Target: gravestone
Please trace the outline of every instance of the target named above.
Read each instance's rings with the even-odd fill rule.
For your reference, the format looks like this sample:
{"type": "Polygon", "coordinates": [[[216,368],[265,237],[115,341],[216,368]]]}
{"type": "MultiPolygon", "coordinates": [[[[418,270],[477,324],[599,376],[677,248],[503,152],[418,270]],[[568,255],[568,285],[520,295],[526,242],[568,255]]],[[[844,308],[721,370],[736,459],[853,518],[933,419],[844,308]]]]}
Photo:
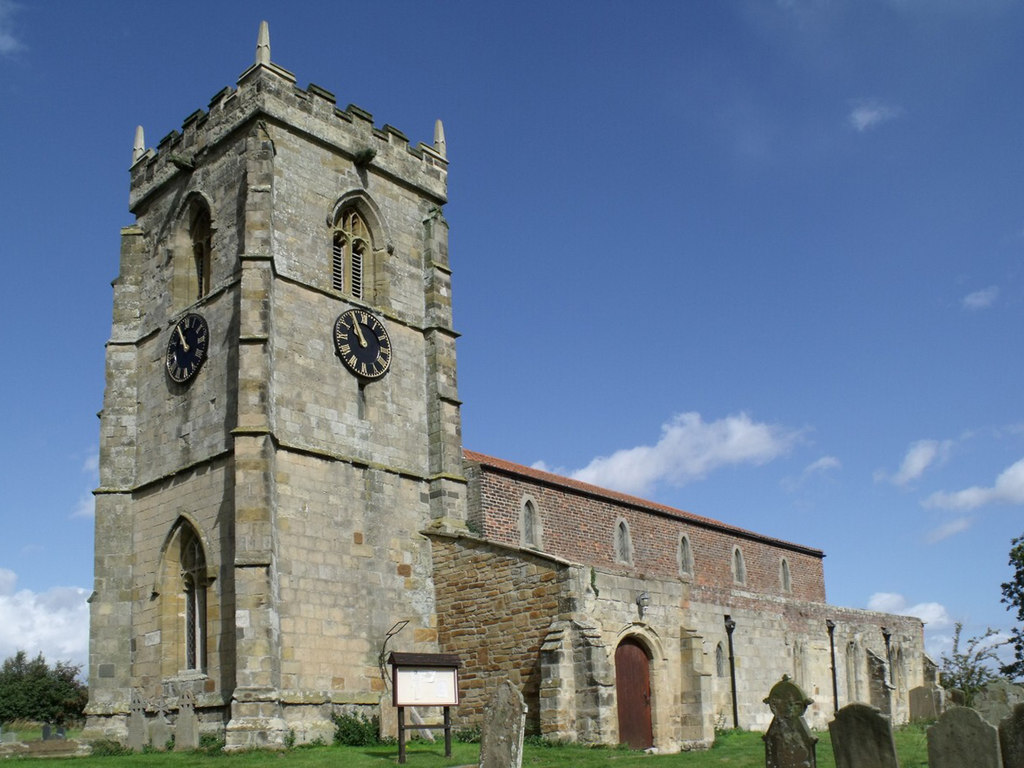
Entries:
{"type": "Polygon", "coordinates": [[[191,690],[185,690],[179,697],[177,718],[175,723],[174,740],[174,751],[180,751],[196,750],[199,746],[198,722],[195,710],[195,697],[191,690]]]}
{"type": "Polygon", "coordinates": [[[865,704],[854,703],[841,708],[833,721],[829,723],[830,736],[837,768],[899,768],[892,731],[890,718],[880,713],[878,709],[865,704]]]}
{"type": "Polygon", "coordinates": [[[57,740],[66,740],[66,727],[62,725],[57,727],[54,733],[54,738],[57,740]]]}
{"type": "Polygon", "coordinates": [[[909,693],[910,719],[914,721],[923,720],[935,720],[940,716],[944,708],[944,689],[936,685],[925,685],[911,689],[909,693]]]}
{"type": "Polygon", "coordinates": [[[982,718],[975,710],[964,707],[952,707],[943,713],[936,724],[927,729],[928,768],[1003,768],[997,729],[982,718]]]}
{"type": "Polygon", "coordinates": [[[1024,686],[1014,684],[1006,680],[996,680],[988,683],[979,691],[975,695],[972,707],[990,724],[997,726],[1004,718],[1008,716],[1016,705],[1024,702],[1024,686]]]}
{"type": "Polygon", "coordinates": [[[130,701],[128,723],[128,747],[135,752],[141,752],[147,743],[145,705],[137,689],[133,689],[130,701]]]}
{"type": "Polygon", "coordinates": [[[166,704],[162,697],[153,702],[157,712],[156,716],[150,724],[149,728],[150,742],[150,746],[159,751],[165,751],[168,743],[173,735],[173,731],[166,717],[166,704]]]}
{"type": "Polygon", "coordinates": [[[817,768],[815,748],[817,738],[812,735],[803,717],[807,708],[813,701],[805,696],[802,690],[785,675],[781,681],[774,686],[764,702],[768,704],[773,714],[773,718],[766,733],[762,737],[765,743],[765,768],[817,768]]]}
{"type": "Polygon", "coordinates": [[[42,741],[49,741],[52,737],[52,727],[49,723],[45,723],[42,727],[41,731],[42,741]]]}
{"type": "Polygon", "coordinates": [[[1024,703],[1016,705],[1011,713],[1001,721],[998,728],[1000,745],[1004,768],[1024,768],[1024,703]]]}
{"type": "Polygon", "coordinates": [[[506,679],[500,685],[485,707],[482,726],[479,768],[520,768],[522,764],[522,754],[525,725],[526,706],[518,688],[506,679]]]}

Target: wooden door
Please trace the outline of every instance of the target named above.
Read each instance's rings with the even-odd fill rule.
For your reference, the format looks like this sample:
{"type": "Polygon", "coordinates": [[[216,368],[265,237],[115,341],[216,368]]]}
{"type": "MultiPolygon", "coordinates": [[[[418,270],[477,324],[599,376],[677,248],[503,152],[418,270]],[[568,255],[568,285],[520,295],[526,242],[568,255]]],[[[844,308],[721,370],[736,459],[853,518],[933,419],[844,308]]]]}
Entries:
{"type": "Polygon", "coordinates": [[[615,654],[616,680],[616,691],[618,706],[619,742],[628,744],[632,749],[645,749],[653,745],[653,737],[651,711],[650,668],[648,656],[642,645],[634,639],[626,638],[617,648],[615,654]]]}

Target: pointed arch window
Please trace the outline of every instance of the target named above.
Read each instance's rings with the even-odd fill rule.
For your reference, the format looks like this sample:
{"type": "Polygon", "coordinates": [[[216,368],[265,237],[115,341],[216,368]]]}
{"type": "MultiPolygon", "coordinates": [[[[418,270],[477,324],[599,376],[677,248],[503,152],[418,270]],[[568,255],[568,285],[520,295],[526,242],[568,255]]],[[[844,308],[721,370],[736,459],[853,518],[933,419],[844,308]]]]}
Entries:
{"type": "Polygon", "coordinates": [[[533,501],[528,499],[524,503],[522,507],[521,522],[521,542],[524,547],[536,548],[540,548],[541,544],[541,520],[538,512],[536,506],[533,501]]]}
{"type": "Polygon", "coordinates": [[[733,561],[732,565],[734,581],[736,584],[745,585],[747,577],[744,557],[742,551],[739,547],[735,547],[733,551],[733,561]]]}
{"type": "Polygon", "coordinates": [[[188,525],[182,529],[181,548],[181,581],[185,599],[184,612],[184,649],[185,669],[192,671],[205,671],[206,667],[207,583],[206,559],[201,542],[195,532],[188,525]]]}
{"type": "Polygon", "coordinates": [[[211,217],[209,209],[205,203],[199,200],[194,200],[189,210],[189,236],[192,254],[191,298],[194,302],[208,295],[210,288],[210,284],[212,253],[212,238],[211,217]]]}
{"type": "Polygon", "coordinates": [[[369,260],[373,252],[370,233],[365,220],[353,205],[340,210],[335,222],[332,235],[331,284],[333,289],[357,299],[366,298],[366,274],[369,260]]]}
{"type": "Polygon", "coordinates": [[[632,549],[631,537],[628,525],[625,520],[619,520],[616,526],[614,544],[615,558],[618,562],[630,564],[633,556],[632,549]]]}
{"type": "Polygon", "coordinates": [[[727,673],[725,649],[723,645],[720,641],[716,646],[715,655],[715,662],[716,676],[720,678],[726,677],[727,673]]]}
{"type": "Polygon", "coordinates": [[[693,556],[691,544],[688,536],[684,534],[679,538],[678,557],[678,564],[680,575],[693,575],[693,556]]]}
{"type": "Polygon", "coordinates": [[[780,564],[780,580],[782,591],[789,594],[792,590],[792,585],[790,567],[787,559],[782,557],[780,564]]]}

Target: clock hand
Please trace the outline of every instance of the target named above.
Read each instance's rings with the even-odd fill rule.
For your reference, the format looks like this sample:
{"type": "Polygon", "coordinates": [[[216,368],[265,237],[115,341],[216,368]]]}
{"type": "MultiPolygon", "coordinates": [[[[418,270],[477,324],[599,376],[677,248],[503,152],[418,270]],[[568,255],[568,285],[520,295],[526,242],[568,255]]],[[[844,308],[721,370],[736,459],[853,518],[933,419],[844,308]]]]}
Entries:
{"type": "Polygon", "coordinates": [[[366,348],[368,345],[366,340],[364,336],[359,323],[355,315],[353,315],[353,327],[355,331],[359,341],[359,343],[362,348],[366,348]]]}
{"type": "Polygon", "coordinates": [[[183,351],[188,352],[189,350],[189,346],[186,341],[182,331],[180,325],[176,325],[175,329],[177,332],[181,342],[183,349],[183,351]]]}

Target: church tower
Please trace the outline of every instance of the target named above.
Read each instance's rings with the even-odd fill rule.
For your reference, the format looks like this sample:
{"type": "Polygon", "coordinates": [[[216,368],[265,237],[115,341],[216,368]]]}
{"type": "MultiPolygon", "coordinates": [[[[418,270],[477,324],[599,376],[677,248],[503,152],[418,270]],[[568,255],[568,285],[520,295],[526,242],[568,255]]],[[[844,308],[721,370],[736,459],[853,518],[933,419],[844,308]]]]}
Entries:
{"type": "Polygon", "coordinates": [[[430,532],[462,532],[466,516],[446,221],[446,147],[440,121],[432,144],[414,146],[394,127],[374,128],[371,114],[353,105],[340,110],[332,93],[312,84],[300,90],[293,74],[272,62],[266,23],[262,24],[253,66],[150,150],[139,128],[132,157],[129,206],[136,222],[123,229],[101,420],[100,485],[96,492],[95,589],[91,598],[89,733],[124,739],[131,707],[174,711],[179,697],[194,695],[202,732],[225,732],[229,748],[282,743],[291,730],[302,740],[331,736],[330,712],[339,705],[376,708],[385,689],[378,656],[389,629],[403,620],[402,650],[437,651],[437,625],[430,532]]]}

